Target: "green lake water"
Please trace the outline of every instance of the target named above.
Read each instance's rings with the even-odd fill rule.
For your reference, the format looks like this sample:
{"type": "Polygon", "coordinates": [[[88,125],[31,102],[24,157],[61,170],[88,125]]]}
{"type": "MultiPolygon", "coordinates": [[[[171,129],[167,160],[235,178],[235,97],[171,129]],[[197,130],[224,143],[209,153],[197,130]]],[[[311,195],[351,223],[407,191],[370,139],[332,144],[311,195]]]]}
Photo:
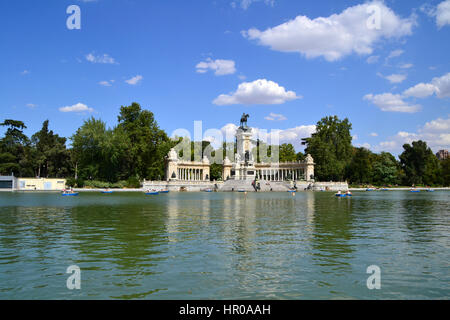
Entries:
{"type": "Polygon", "coordinates": [[[45,193],[0,193],[0,299],[450,299],[450,192],[444,191],[413,193],[399,192],[356,192],[351,199],[337,199],[330,193],[297,193],[295,197],[288,193],[177,193],[148,196],[138,193],[117,193],[110,195],[84,193],[77,197],[63,197],[59,194],[45,193]],[[367,267],[375,264],[381,268],[381,290],[369,290],[366,285],[367,267]],[[81,290],[68,290],[66,269],[73,264],[81,267],[81,290]]]}

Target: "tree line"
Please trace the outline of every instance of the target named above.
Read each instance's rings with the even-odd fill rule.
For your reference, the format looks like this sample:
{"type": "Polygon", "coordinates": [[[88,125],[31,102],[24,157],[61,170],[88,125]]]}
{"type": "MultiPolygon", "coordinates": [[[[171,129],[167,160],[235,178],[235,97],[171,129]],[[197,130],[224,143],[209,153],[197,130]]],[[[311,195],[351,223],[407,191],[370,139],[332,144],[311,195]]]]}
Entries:
{"type": "MultiPolygon", "coordinates": [[[[143,179],[152,180],[161,180],[165,178],[165,158],[170,149],[178,145],[182,139],[171,139],[164,130],[160,129],[152,112],[144,109],[137,103],[133,103],[129,106],[121,106],[116,125],[109,129],[102,120],[91,117],[68,139],[61,137],[49,129],[49,120],[44,121],[41,129],[29,138],[23,132],[27,127],[22,121],[7,119],[0,125],[7,129],[0,141],[0,175],[13,175],[25,177],[67,178],[70,186],[113,187],[138,187],[143,179]],[[70,140],[70,147],[66,146],[70,140]]],[[[314,178],[319,181],[347,181],[352,184],[395,185],[450,185],[450,159],[439,161],[424,141],[418,141],[403,146],[404,150],[398,160],[391,154],[387,152],[376,154],[365,148],[357,148],[352,145],[351,124],[348,119],[341,120],[335,116],[322,118],[317,124],[317,131],[309,138],[302,139],[302,143],[306,146],[305,153],[297,152],[292,144],[283,144],[279,146],[279,162],[303,161],[306,154],[311,154],[316,164],[314,178]]],[[[203,154],[214,157],[217,152],[222,152],[224,159],[227,152],[235,153],[235,144],[224,142],[220,148],[214,149],[209,141],[198,142],[188,141],[191,145],[191,155],[193,160],[195,148],[200,148],[203,154]]],[[[212,180],[222,180],[222,164],[212,163],[210,175],[212,180]]],[[[259,161],[259,148],[265,148],[269,157],[273,147],[258,140],[255,157],[259,161]]]]}

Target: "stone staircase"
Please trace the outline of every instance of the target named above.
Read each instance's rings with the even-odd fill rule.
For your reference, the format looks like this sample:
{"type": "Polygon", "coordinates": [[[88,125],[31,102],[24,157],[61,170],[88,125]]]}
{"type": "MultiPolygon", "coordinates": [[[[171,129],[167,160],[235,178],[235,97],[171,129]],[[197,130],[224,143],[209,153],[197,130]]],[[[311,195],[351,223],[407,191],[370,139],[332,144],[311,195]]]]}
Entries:
{"type": "MultiPolygon", "coordinates": [[[[241,191],[252,192],[256,192],[252,184],[253,181],[239,180],[227,180],[223,185],[219,187],[218,191],[223,192],[236,192],[241,191]]],[[[263,180],[258,180],[262,189],[257,192],[285,192],[289,191],[289,182],[275,182],[271,181],[271,182],[263,180]]]]}

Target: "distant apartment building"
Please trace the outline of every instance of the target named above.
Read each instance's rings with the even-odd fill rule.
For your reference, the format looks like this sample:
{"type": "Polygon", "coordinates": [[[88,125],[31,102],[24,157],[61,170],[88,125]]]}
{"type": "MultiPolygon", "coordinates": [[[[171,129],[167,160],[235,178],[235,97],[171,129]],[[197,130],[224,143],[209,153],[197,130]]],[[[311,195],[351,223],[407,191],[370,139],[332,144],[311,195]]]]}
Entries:
{"type": "Polygon", "coordinates": [[[449,158],[449,151],[447,150],[440,150],[436,155],[436,157],[440,160],[444,160],[448,158],[449,158]]]}

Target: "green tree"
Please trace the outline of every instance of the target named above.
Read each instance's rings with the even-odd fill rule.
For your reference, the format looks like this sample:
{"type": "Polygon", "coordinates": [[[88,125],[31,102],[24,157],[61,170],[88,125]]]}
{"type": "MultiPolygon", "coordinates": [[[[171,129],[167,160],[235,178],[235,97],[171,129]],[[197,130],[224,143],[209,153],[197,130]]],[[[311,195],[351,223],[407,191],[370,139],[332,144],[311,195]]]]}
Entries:
{"type": "Polygon", "coordinates": [[[371,183],[372,181],[373,174],[372,159],[374,155],[371,151],[365,148],[355,148],[353,156],[347,168],[347,177],[351,183],[371,183]]]}
{"type": "Polygon", "coordinates": [[[107,140],[108,139],[107,135],[106,124],[102,121],[92,117],[84,122],[84,123],[71,138],[72,144],[73,159],[77,168],[77,175],[83,179],[96,180],[106,179],[107,174],[103,173],[111,169],[109,165],[105,163],[106,157],[105,151],[108,145],[107,140]]]}
{"type": "Polygon", "coordinates": [[[142,110],[138,103],[133,103],[129,106],[122,106],[118,118],[118,124],[117,129],[122,130],[129,139],[128,154],[129,155],[128,170],[130,176],[134,176],[140,179],[144,178],[154,180],[164,177],[164,158],[174,145],[174,141],[171,141],[165,132],[159,128],[153,113],[147,110],[142,110]]]}
{"type": "Polygon", "coordinates": [[[400,174],[400,169],[399,164],[395,157],[391,154],[387,152],[382,152],[381,154],[377,155],[373,164],[373,182],[378,185],[392,185],[400,183],[399,177],[401,173],[400,174]]]}
{"type": "Polygon", "coordinates": [[[442,184],[447,187],[450,186],[450,158],[448,158],[446,159],[441,161],[442,177],[442,184]]]}
{"type": "Polygon", "coordinates": [[[297,160],[297,155],[294,146],[291,144],[281,144],[279,148],[279,161],[282,162],[293,162],[297,160]]]}
{"type": "Polygon", "coordinates": [[[31,162],[29,158],[32,154],[30,148],[30,142],[27,136],[23,132],[26,127],[22,121],[8,119],[1,123],[0,125],[7,128],[5,135],[0,141],[0,174],[9,175],[12,173],[19,176],[22,176],[33,171],[30,166],[31,162]]]}
{"type": "Polygon", "coordinates": [[[315,171],[317,180],[328,181],[332,180],[337,181],[344,179],[345,169],[352,157],[352,137],[350,133],[352,126],[348,119],[341,120],[336,116],[322,118],[317,124],[316,131],[310,138],[303,139],[303,144],[307,146],[305,152],[313,157],[316,164],[315,171]]]}
{"type": "Polygon", "coordinates": [[[426,142],[420,140],[412,142],[412,145],[406,143],[403,147],[405,151],[399,156],[402,168],[405,173],[405,179],[407,184],[414,185],[423,184],[428,185],[439,184],[441,180],[438,160],[435,156],[430,148],[428,147],[426,142]]]}
{"type": "Polygon", "coordinates": [[[41,130],[32,136],[31,141],[35,151],[33,156],[35,165],[37,166],[37,176],[50,177],[62,177],[67,176],[70,170],[70,155],[66,147],[66,138],[60,137],[52,131],[48,129],[49,121],[45,120],[41,130]]]}

